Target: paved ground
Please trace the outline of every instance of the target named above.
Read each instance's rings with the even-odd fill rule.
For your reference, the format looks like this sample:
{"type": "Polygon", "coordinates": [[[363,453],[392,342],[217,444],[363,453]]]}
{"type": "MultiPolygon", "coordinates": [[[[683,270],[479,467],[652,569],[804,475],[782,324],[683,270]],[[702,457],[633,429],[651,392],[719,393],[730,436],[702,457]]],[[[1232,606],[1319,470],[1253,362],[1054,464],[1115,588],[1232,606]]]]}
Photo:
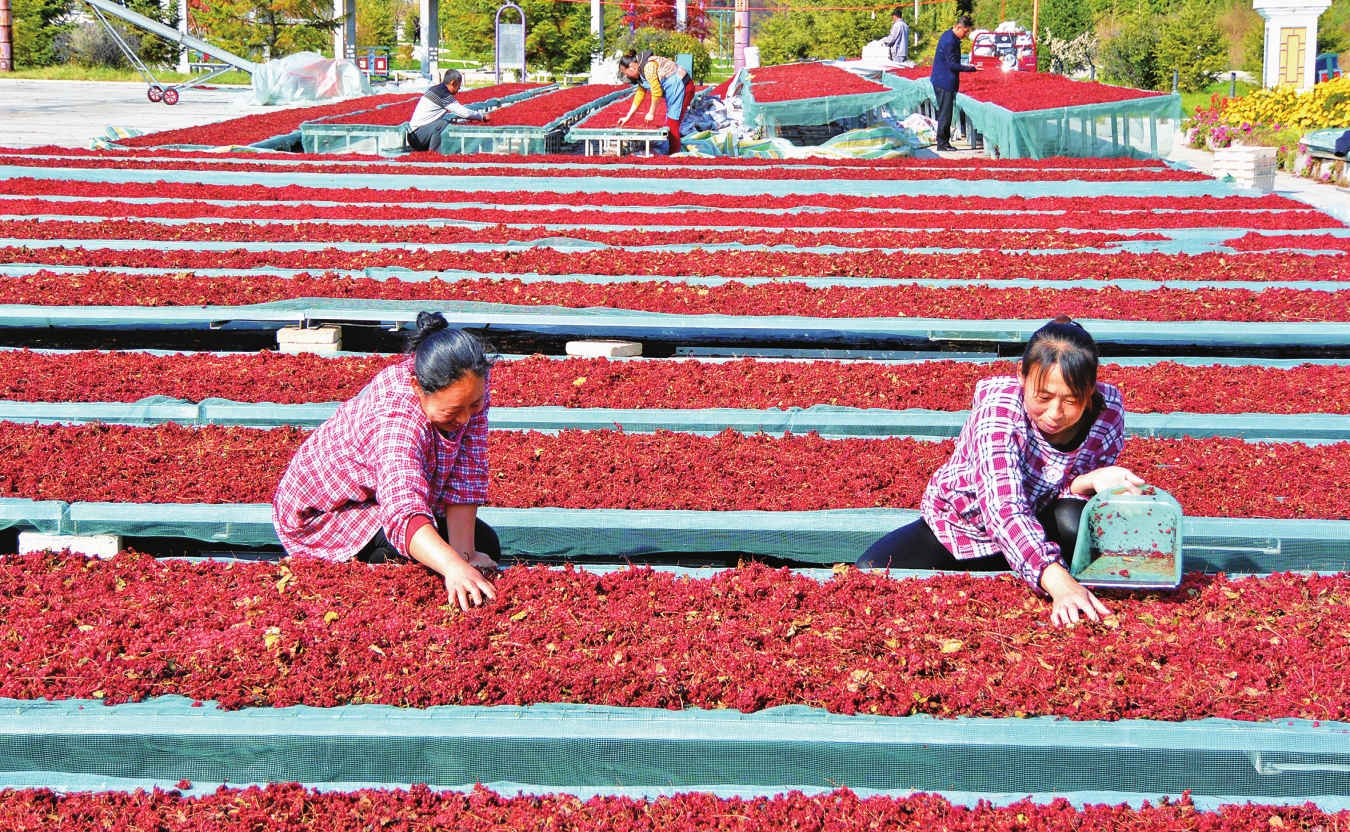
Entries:
{"type": "Polygon", "coordinates": [[[244,87],[184,91],[175,106],[149,102],[146,96],[146,85],[138,83],[19,80],[0,80],[0,147],[27,147],[47,145],[87,147],[91,138],[102,133],[107,126],[125,127],[146,132],[187,127],[238,117],[261,109],[237,107],[233,104],[244,87]]]}

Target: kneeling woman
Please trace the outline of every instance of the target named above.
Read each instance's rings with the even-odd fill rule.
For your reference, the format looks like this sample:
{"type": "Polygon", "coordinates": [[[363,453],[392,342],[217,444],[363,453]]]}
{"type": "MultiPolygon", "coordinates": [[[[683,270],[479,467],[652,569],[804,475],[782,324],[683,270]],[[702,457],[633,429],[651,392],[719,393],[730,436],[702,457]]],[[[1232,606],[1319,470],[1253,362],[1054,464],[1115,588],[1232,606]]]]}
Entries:
{"type": "Polygon", "coordinates": [[[858,561],[860,567],[992,571],[1009,568],[1034,589],[1046,592],[1053,600],[1052,621],[1058,624],[1076,623],[1082,613],[1095,621],[1110,611],[1070,575],[1063,558],[1072,556],[1086,496],[1122,485],[1135,494],[1144,481],[1126,469],[1113,465],[1124,446],[1124,404],[1116,387],[1097,382],[1098,350],[1090,335],[1079,324],[1061,316],[1034,332],[1024,352],[1019,375],[986,379],[977,384],[972,411],[959,436],[952,458],[932,476],[922,499],[922,518],[878,540],[858,561]]]}
{"type": "Polygon", "coordinates": [[[468,333],[450,328],[442,315],[422,312],[410,344],[412,355],[383,371],[305,440],[285,471],[274,498],[273,523],[288,554],[344,561],[354,558],[371,563],[397,558],[413,558],[442,575],[451,602],[465,609],[495,598],[495,590],[476,568],[494,566],[501,553],[495,532],[475,515],[487,496],[488,375],[491,362],[480,342],[468,333]]]}

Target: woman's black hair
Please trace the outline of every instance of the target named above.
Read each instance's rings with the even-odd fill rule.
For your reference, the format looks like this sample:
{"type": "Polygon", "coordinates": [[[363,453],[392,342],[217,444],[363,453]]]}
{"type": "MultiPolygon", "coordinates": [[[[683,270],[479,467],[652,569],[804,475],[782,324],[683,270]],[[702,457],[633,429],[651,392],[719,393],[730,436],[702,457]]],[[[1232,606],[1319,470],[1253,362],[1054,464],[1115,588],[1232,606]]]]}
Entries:
{"type": "Polygon", "coordinates": [[[639,79],[630,78],[621,72],[634,64],[642,65],[650,56],[650,52],[645,52],[641,55],[635,50],[630,50],[619,58],[618,64],[621,71],[620,79],[632,84],[639,84],[639,79]]]}
{"type": "Polygon", "coordinates": [[[476,337],[461,329],[451,328],[442,313],[419,312],[416,322],[416,332],[408,338],[408,351],[414,355],[414,374],[418,384],[424,393],[432,394],[458,381],[468,373],[472,373],[486,380],[493,361],[489,347],[476,337]]]}
{"type": "Polygon", "coordinates": [[[1089,333],[1079,324],[1066,316],[1059,316],[1038,329],[1028,341],[1021,362],[1021,375],[1039,384],[1046,373],[1057,366],[1070,391],[1081,400],[1089,402],[1095,392],[1099,359],[1098,347],[1089,333]]]}

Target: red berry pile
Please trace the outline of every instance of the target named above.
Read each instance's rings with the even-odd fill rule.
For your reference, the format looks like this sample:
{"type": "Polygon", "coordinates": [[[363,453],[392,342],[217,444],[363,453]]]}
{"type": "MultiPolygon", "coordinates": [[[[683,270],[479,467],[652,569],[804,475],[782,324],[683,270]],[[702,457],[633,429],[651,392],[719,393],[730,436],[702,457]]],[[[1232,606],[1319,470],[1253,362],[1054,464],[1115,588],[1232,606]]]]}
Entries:
{"type": "Polygon", "coordinates": [[[754,565],[699,579],[634,568],[607,575],[511,566],[495,578],[499,601],[465,613],[447,604],[442,580],[419,565],[366,566],[293,559],[283,563],[171,563],[127,552],[107,562],[62,555],[5,556],[0,567],[0,697],[95,698],[114,703],[174,694],[233,708],[302,704],[325,707],[358,702],[414,707],[559,702],[678,709],[692,707],[754,711],[786,704],[807,704],[846,714],[1018,717],[1050,714],[1077,719],[1347,719],[1345,658],[1350,654],[1350,578],[1282,575],[1256,579],[1190,576],[1173,595],[1102,594],[1111,616],[1072,628],[1047,627],[1050,607],[1013,578],[960,575],[905,580],[850,570],[826,582],[754,565]],[[1315,655],[1319,672],[1305,672],[1315,655]]]}
{"type": "MultiPolygon", "coordinates": [[[[78,305],[178,306],[251,304],[295,298],[359,298],[432,302],[440,300],[585,308],[598,307],[679,314],[780,315],[832,318],[1046,319],[1062,313],[1081,318],[1153,321],[1231,321],[1286,322],[1350,320],[1347,292],[1283,289],[1161,289],[1139,292],[1113,288],[1029,289],[980,286],[952,287],[897,286],[816,288],[793,282],[753,285],[731,282],[716,286],[649,281],[610,284],[480,279],[412,281],[303,275],[288,279],[272,277],[199,277],[189,272],[161,275],[138,275],[99,271],[66,275],[43,271],[19,277],[0,278],[0,303],[53,306],[78,305]]],[[[319,261],[348,268],[379,265],[418,268],[450,267],[485,271],[639,273],[654,263],[679,262],[685,255],[608,251],[578,255],[545,249],[471,254],[394,252],[377,257],[334,250],[316,253],[164,253],[46,249],[19,256],[20,263],[38,259],[75,264],[200,268],[307,267],[319,261]]],[[[702,253],[703,267],[727,273],[743,268],[759,275],[772,268],[757,252],[702,253]]]]}
{"type": "MultiPolygon", "coordinates": [[[[978,379],[1017,373],[1016,362],[978,363],[946,361],[894,364],[863,362],[777,362],[746,359],[722,363],[687,361],[623,361],[535,356],[525,360],[497,362],[490,376],[494,406],[531,407],[698,409],[720,407],[763,409],[832,405],[849,407],[951,411],[968,410],[978,379]]],[[[197,353],[164,356],[134,352],[44,353],[0,350],[0,399],[42,402],[90,401],[133,402],[155,394],[197,402],[209,398],[289,404],[346,400],[356,395],[373,376],[400,356],[327,358],[271,352],[229,355],[197,353]]],[[[1350,413],[1350,366],[1308,364],[1288,369],[1251,366],[1190,366],[1166,362],[1148,366],[1102,365],[1100,378],[1121,388],[1129,411],[1155,413],[1350,413]]]]}
{"type": "Polygon", "coordinates": [[[202,797],[185,797],[176,792],[63,793],[34,789],[0,792],[0,815],[7,828],[24,831],[58,829],[64,832],[102,832],[110,828],[174,832],[252,832],[256,830],[320,829],[341,832],[375,829],[406,830],[452,829],[467,832],[537,829],[577,832],[847,832],[863,829],[929,829],[947,832],[985,832],[989,830],[1111,832],[1249,832],[1253,830],[1341,830],[1350,822],[1349,812],[1327,813],[1310,804],[1302,807],[1233,804],[1212,812],[1198,811],[1188,797],[1140,807],[1091,805],[1078,810],[1061,797],[1046,805],[1024,800],[1000,807],[983,801],[972,807],[955,805],[937,795],[917,794],[901,798],[877,796],[863,798],[846,789],[815,797],[795,792],[769,798],[721,798],[705,793],[684,793],[647,800],[624,797],[595,797],[585,800],[567,795],[505,797],[478,786],[470,793],[436,792],[422,785],[406,791],[364,789],[350,793],[310,791],[294,783],[237,789],[223,789],[202,797]]]}
{"type": "MultiPolygon", "coordinates": [[[[492,476],[488,502],[501,507],[805,511],[844,508],[916,508],[931,474],[951,456],[952,443],[907,439],[824,439],[814,435],[774,437],[725,431],[715,436],[662,432],[652,434],[567,430],[556,434],[504,431],[490,433],[492,476]]],[[[0,496],[45,500],[162,503],[269,503],[285,467],[308,433],[300,429],[188,428],[167,424],[148,429],[113,425],[47,426],[0,423],[0,496]],[[69,460],[97,460],[97,464],[71,464],[69,460]]],[[[1250,443],[1235,439],[1135,439],[1128,440],[1120,463],[1177,497],[1189,513],[1225,517],[1350,519],[1350,493],[1327,488],[1350,463],[1350,444],[1250,443]],[[1235,488],[1232,483],[1265,482],[1262,488],[1235,488]]]]}

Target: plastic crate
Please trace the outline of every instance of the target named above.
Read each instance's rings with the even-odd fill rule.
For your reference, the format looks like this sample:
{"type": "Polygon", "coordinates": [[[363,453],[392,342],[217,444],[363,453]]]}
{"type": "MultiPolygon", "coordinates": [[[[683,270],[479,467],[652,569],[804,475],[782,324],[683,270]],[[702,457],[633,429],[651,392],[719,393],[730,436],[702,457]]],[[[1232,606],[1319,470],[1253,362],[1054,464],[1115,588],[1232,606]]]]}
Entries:
{"type": "Polygon", "coordinates": [[[1141,494],[1130,494],[1123,487],[1096,494],[1085,506],[1071,563],[1071,574],[1085,586],[1127,589],[1170,589],[1179,586],[1182,575],[1182,508],[1170,494],[1153,486],[1144,486],[1141,494]]]}

